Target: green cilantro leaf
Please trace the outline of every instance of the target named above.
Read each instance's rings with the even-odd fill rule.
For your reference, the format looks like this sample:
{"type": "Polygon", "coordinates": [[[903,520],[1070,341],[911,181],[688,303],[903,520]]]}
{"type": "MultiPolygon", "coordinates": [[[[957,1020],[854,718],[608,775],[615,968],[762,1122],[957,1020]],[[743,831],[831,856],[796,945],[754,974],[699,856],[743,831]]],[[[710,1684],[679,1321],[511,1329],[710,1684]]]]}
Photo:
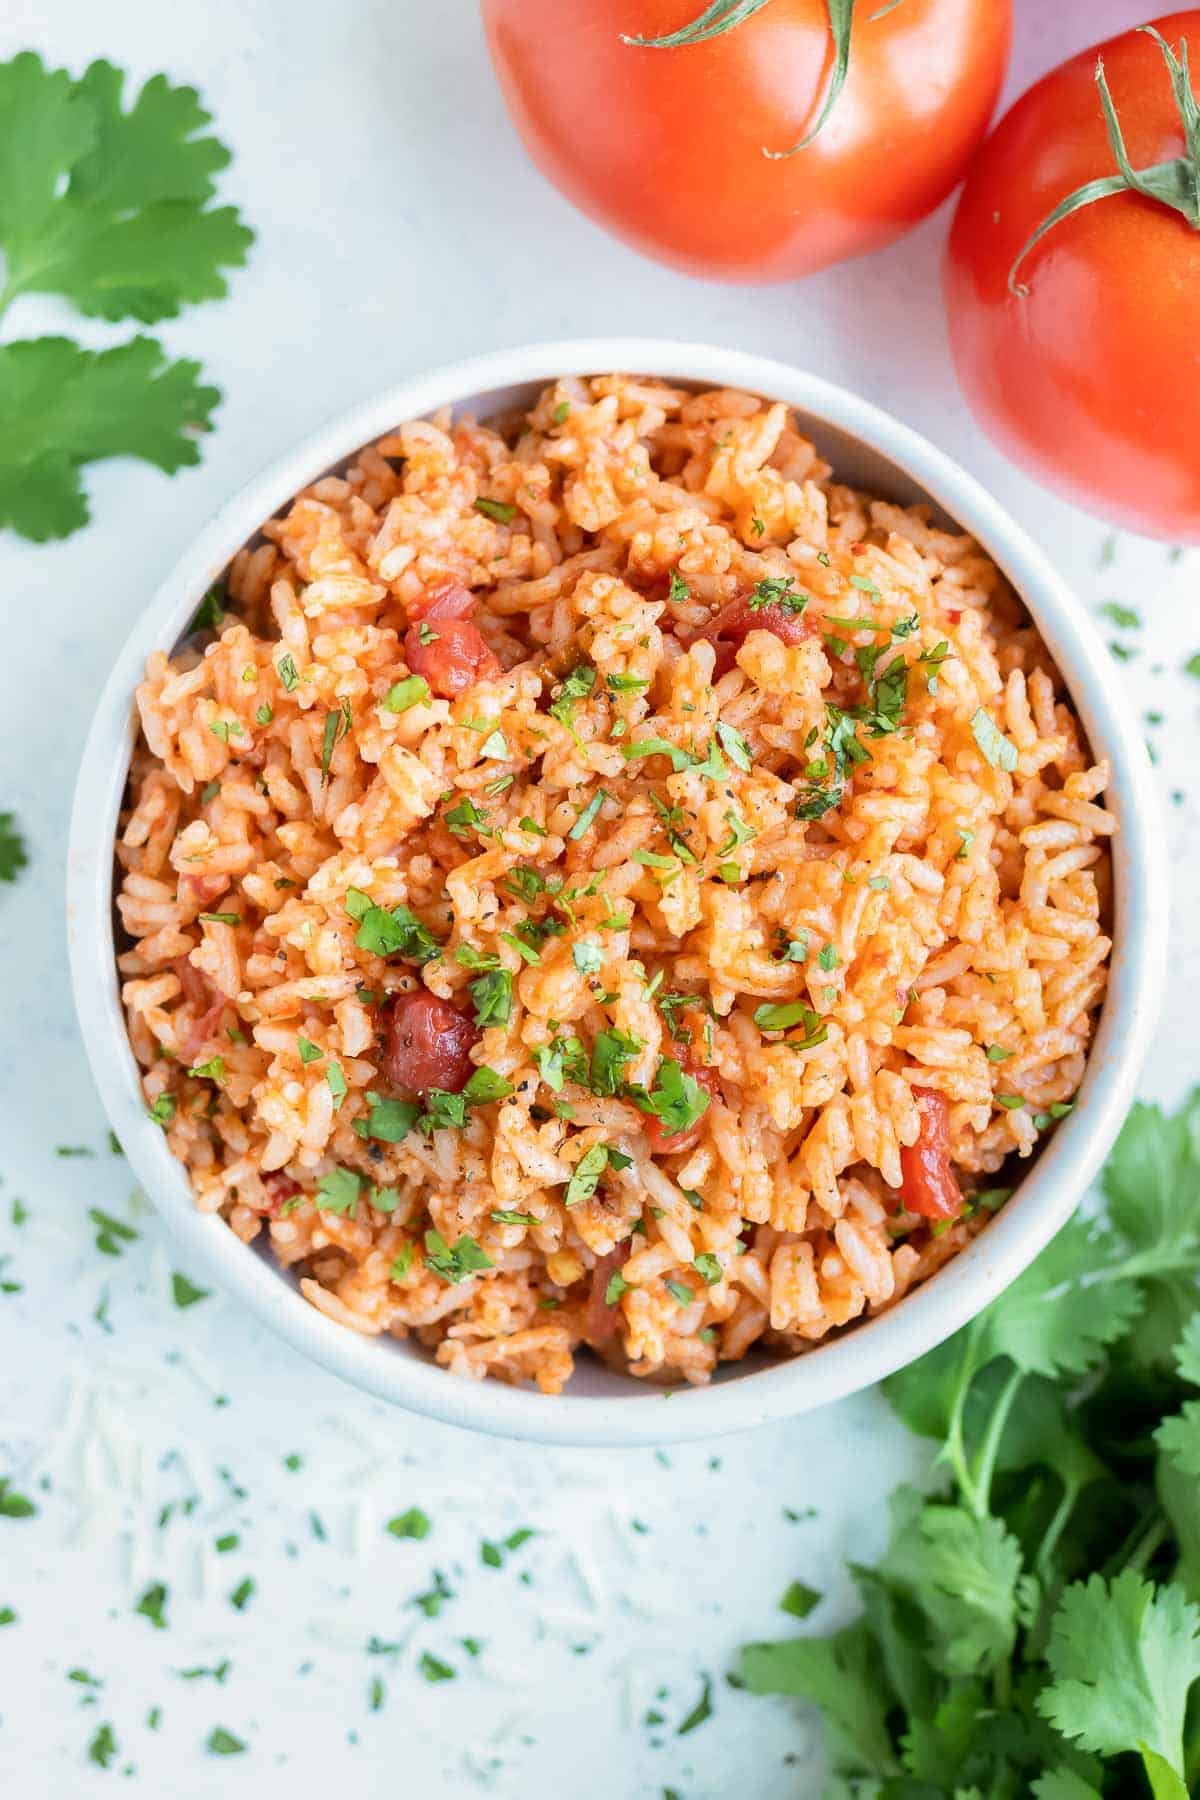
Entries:
{"type": "Polygon", "coordinates": [[[674,1059],[665,1059],[660,1064],[653,1087],[648,1093],[635,1093],[631,1096],[639,1109],[658,1118],[665,1136],[670,1137],[686,1131],[702,1117],[711,1104],[711,1097],[707,1090],[674,1059]]]}
{"type": "Polygon", "coordinates": [[[385,709],[395,714],[401,714],[419,704],[423,704],[430,699],[430,689],[423,676],[413,675],[392,684],[389,688],[382,702],[385,709]]]}
{"type": "Polygon", "coordinates": [[[14,814],[3,811],[0,815],[0,880],[14,882],[22,869],[29,865],[24,839],[16,828],[14,814]]]}
{"type": "Polygon", "coordinates": [[[1066,1737],[1078,1740],[1084,1748],[1107,1756],[1150,1748],[1180,1777],[1184,1770],[1182,1736],[1189,1687],[1200,1675],[1200,1613],[1173,1583],[1156,1589],[1129,1567],[1108,1582],[1099,1573],[1065,1590],[1053,1621],[1045,1656],[1054,1680],[1038,1695],[1038,1709],[1066,1737]]]}
{"type": "Polygon", "coordinates": [[[799,1619],[804,1619],[819,1605],[823,1597],[822,1593],[802,1581],[797,1580],[790,1583],[779,1603],[780,1609],[799,1619]]]}
{"type": "Polygon", "coordinates": [[[506,1025],[511,1017],[513,988],[513,976],[509,970],[501,968],[486,971],[467,985],[475,1008],[475,1023],[481,1028],[506,1025]]]}
{"type": "Polygon", "coordinates": [[[175,1305],[181,1309],[185,1309],[209,1297],[212,1291],[194,1285],[187,1276],[179,1272],[172,1272],[172,1292],[175,1305]]]}
{"type": "Polygon", "coordinates": [[[385,1530],[396,1538],[420,1540],[426,1538],[431,1530],[431,1522],[427,1514],[420,1508],[412,1507],[402,1514],[397,1515],[388,1521],[385,1530]]]}
{"type": "Polygon", "coordinates": [[[565,1191],[564,1202],[566,1206],[572,1207],[591,1197],[595,1193],[600,1176],[609,1165],[610,1147],[603,1143],[595,1143],[587,1149],[576,1164],[565,1191]]]}
{"type": "Polygon", "coordinates": [[[783,1694],[813,1702],[821,1708],[837,1759],[837,1767],[849,1774],[886,1778],[901,1773],[886,1722],[892,1700],[882,1676],[881,1659],[875,1638],[864,1619],[827,1638],[796,1638],[779,1642],[751,1644],[743,1649],[736,1669],[739,1684],[754,1694],[783,1694]]]}
{"type": "MultiPolygon", "coordinates": [[[[220,397],[217,389],[199,385],[199,364],[183,360],[169,362],[161,344],[144,336],[104,351],[85,350],[64,337],[52,336],[0,345],[0,522],[37,543],[67,536],[87,522],[89,513],[79,472],[83,465],[123,454],[139,458],[170,474],[201,459],[195,436],[210,429],[210,416],[220,397]]],[[[0,135],[5,124],[0,100],[0,135]]]]}
{"type": "Polygon", "coordinates": [[[357,1203],[364,1179],[358,1172],[339,1166],[322,1177],[317,1184],[317,1192],[320,1197],[317,1203],[321,1209],[352,1218],[356,1216],[357,1203]]]}
{"type": "Polygon", "coordinates": [[[375,1092],[367,1091],[369,1110],[361,1135],[387,1143],[400,1143],[406,1138],[419,1118],[421,1109],[416,1102],[391,1098],[382,1098],[375,1092]]]}
{"type": "Polygon", "coordinates": [[[360,925],[355,940],[356,946],[371,954],[382,956],[398,955],[422,965],[440,955],[441,946],[412,911],[404,903],[388,910],[372,902],[362,890],[350,886],[346,891],[345,904],[347,914],[360,925]]]}
{"type": "Polygon", "coordinates": [[[1014,744],[1004,735],[986,710],[980,707],[970,721],[972,734],[978,747],[990,765],[1011,772],[1017,768],[1018,753],[1014,744]]]}
{"type": "Polygon", "coordinates": [[[32,292],[62,295],[84,313],[109,319],[131,316],[145,323],[176,316],[183,304],[223,297],[228,290],[221,270],[243,265],[252,236],[234,208],[210,208],[215,174],[231,160],[216,137],[201,135],[210,120],[193,88],[172,86],[161,73],[145,83],[128,111],[122,111],[123,73],[105,61],[94,62],[75,83],[62,71],[47,71],[37,56],[26,51],[0,67],[0,238],[6,257],[5,301],[32,292]]]}

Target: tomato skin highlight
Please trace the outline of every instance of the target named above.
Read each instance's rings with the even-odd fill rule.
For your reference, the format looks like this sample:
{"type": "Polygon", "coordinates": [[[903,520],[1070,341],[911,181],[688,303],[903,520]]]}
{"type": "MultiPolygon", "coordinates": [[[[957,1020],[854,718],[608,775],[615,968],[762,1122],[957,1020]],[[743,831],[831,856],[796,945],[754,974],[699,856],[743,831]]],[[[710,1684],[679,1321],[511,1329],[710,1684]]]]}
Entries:
{"type": "Polygon", "coordinates": [[[763,154],[793,147],[814,124],[832,72],[833,52],[827,0],[775,0],[742,24],[706,42],[667,50],[632,47],[621,34],[653,37],[676,30],[702,11],[702,0],[482,0],[488,44],[510,114],[535,164],[582,211],[645,254],[687,272],[726,281],[768,282],[791,279],[887,243],[917,222],[952,190],[985,130],[1003,79],[1011,32],[1011,0],[905,0],[875,21],[864,3],[854,18],[847,83],[814,143],[783,161],[763,154]]]}
{"type": "MultiPolygon", "coordinates": [[[[971,167],[953,222],[945,262],[944,291],[954,363],[966,398],[989,433],[1027,472],[1115,524],[1176,542],[1200,542],[1200,235],[1176,211],[1131,193],[1112,194],[1059,221],[1031,251],[1018,272],[1027,296],[1009,293],[1008,272],[1028,238],[1059,201],[1084,183],[1115,172],[1094,75],[1101,55],[1132,164],[1136,170],[1181,154],[1185,143],[1162,52],[1146,34],[1130,31],[1059,66],[1027,92],[1001,121],[971,167]]],[[[1200,47],[1200,8],[1162,16],[1155,26],[1177,52],[1181,37],[1200,47]]]]}
{"type": "Polygon", "coordinates": [[[915,1144],[901,1147],[902,1199],[905,1210],[929,1219],[944,1220],[957,1218],[963,1209],[964,1197],[951,1167],[948,1104],[944,1096],[935,1090],[915,1090],[914,1097],[920,1118],[920,1132],[915,1144]]]}

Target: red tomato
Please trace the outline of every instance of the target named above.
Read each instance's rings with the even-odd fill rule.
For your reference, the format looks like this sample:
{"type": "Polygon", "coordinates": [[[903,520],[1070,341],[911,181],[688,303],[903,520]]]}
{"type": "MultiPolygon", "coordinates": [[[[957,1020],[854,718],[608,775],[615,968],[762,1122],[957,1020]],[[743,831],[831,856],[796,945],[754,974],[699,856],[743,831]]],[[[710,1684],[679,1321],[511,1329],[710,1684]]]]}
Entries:
{"type": "Polygon", "coordinates": [[[914,1145],[901,1148],[902,1198],[905,1210],[932,1219],[954,1219],[962,1212],[963,1196],[951,1166],[948,1105],[943,1094],[932,1090],[917,1090],[914,1095],[920,1118],[920,1132],[914,1145]]]}
{"type": "Polygon", "coordinates": [[[632,1248],[632,1238],[627,1238],[598,1260],[593,1270],[584,1311],[582,1333],[585,1342],[594,1347],[604,1346],[615,1336],[621,1321],[615,1301],[610,1304],[606,1297],[608,1284],[613,1274],[619,1271],[629,1256],[632,1248]]]}
{"type": "Polygon", "coordinates": [[[828,0],[772,0],[744,22],[703,42],[667,50],[623,44],[621,34],[654,37],[675,31],[703,12],[702,0],[483,0],[488,41],[507,104],[528,151],[545,175],[590,216],[645,253],[690,272],[726,280],[783,281],[885,244],[918,221],[952,190],[985,130],[1002,81],[1010,39],[1010,0],[905,0],[889,9],[860,6],[854,16],[847,83],[812,145],[781,161],[763,153],[789,150],[813,127],[830,85],[833,56],[828,0]]]}
{"type": "Polygon", "coordinates": [[[469,1053],[480,1036],[471,1019],[454,1005],[422,988],[398,996],[389,1015],[382,1064],[387,1079],[394,1086],[423,1095],[433,1088],[452,1093],[460,1092],[474,1071],[469,1053]]]}
{"type": "MultiPolygon", "coordinates": [[[[1200,540],[1200,232],[1164,204],[1125,192],[1102,198],[1056,223],[1023,260],[1017,276],[1027,293],[1009,292],[1009,273],[1024,244],[1056,205],[1083,184],[1116,172],[1095,78],[1098,51],[1092,48],[1051,72],[1017,102],[982,149],[971,170],[951,229],[945,277],[949,331],[960,382],[984,425],[1023,467],[1114,522],[1172,540],[1200,540]]],[[[1132,165],[1137,170],[1182,155],[1186,143],[1162,49],[1144,33],[1129,31],[1099,47],[1132,165]]],[[[1156,27],[1176,51],[1182,37],[1200,49],[1200,9],[1160,17],[1156,27]]]]}
{"type": "Polygon", "coordinates": [[[403,648],[410,671],[425,678],[433,694],[452,699],[482,680],[496,677],[502,667],[479,630],[467,617],[476,599],[464,585],[451,581],[431,589],[408,609],[410,623],[403,648]]]}
{"type": "Polygon", "coordinates": [[[718,679],[733,666],[737,651],[752,630],[769,631],[787,645],[794,645],[819,631],[819,624],[806,621],[806,614],[788,610],[781,604],[773,601],[755,610],[751,608],[748,595],[740,595],[722,606],[705,625],[694,632],[689,642],[705,639],[713,643],[717,653],[713,679],[718,679]]]}

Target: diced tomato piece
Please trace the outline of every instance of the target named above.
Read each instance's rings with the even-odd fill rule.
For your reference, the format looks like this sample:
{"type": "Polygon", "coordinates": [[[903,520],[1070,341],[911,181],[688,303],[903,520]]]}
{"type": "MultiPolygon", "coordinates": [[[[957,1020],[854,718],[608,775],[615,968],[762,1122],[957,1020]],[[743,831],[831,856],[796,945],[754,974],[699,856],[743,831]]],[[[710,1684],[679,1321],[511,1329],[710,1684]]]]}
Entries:
{"type": "Polygon", "coordinates": [[[422,643],[419,626],[410,626],[405,638],[404,653],[410,670],[426,680],[432,693],[443,698],[453,698],[466,692],[480,681],[494,678],[501,673],[501,665],[476,626],[466,619],[440,620],[428,629],[428,641],[422,643]]]}
{"type": "MultiPolygon", "coordinates": [[[[703,1117],[683,1131],[671,1134],[665,1133],[661,1122],[655,1115],[649,1114],[644,1117],[644,1127],[652,1154],[659,1155],[680,1153],[691,1149],[699,1139],[703,1117]]],[[[719,1079],[716,1070],[695,1061],[689,1054],[687,1048],[681,1047],[680,1062],[686,1073],[690,1074],[713,1098],[720,1094],[719,1079]]]]}
{"type": "Polygon", "coordinates": [[[691,636],[689,644],[704,639],[713,643],[717,653],[713,677],[719,678],[733,666],[737,651],[752,630],[769,631],[787,645],[795,645],[818,632],[817,624],[808,620],[807,612],[790,611],[776,600],[753,610],[749,594],[742,594],[728,602],[691,636]]]}
{"type": "Polygon", "coordinates": [[[589,1293],[584,1312],[583,1339],[594,1348],[607,1343],[617,1334],[620,1318],[616,1303],[608,1304],[605,1298],[608,1284],[613,1274],[623,1266],[631,1251],[633,1238],[627,1238],[599,1260],[593,1269],[589,1293]]]}
{"type": "Polygon", "coordinates": [[[901,1149],[902,1199],[905,1210],[930,1219],[956,1219],[963,1209],[964,1199],[951,1165],[948,1103],[943,1094],[932,1090],[917,1090],[914,1095],[920,1118],[920,1131],[916,1143],[901,1149]]]}
{"type": "Polygon", "coordinates": [[[456,1006],[422,988],[396,997],[388,1018],[382,1065],[387,1080],[398,1088],[423,1095],[433,1088],[452,1093],[460,1093],[474,1070],[469,1054],[480,1035],[471,1018],[456,1006]]]}
{"type": "Polygon", "coordinates": [[[267,1195],[267,1204],[265,1208],[252,1206],[252,1210],[265,1211],[272,1218],[278,1217],[282,1206],[301,1192],[300,1185],[283,1171],[274,1171],[262,1177],[261,1184],[267,1195]]]}
{"type": "Polygon", "coordinates": [[[180,1061],[187,1067],[192,1066],[203,1046],[216,1030],[227,1003],[225,998],[202,971],[195,968],[187,956],[175,960],[173,966],[180,980],[184,999],[193,1010],[194,1018],[191,1029],[179,1048],[180,1061]]]}
{"type": "Polygon", "coordinates": [[[468,617],[475,605],[475,597],[465,585],[456,581],[447,581],[430,588],[418,599],[408,604],[407,615],[410,623],[422,621],[461,619],[468,617]]]}

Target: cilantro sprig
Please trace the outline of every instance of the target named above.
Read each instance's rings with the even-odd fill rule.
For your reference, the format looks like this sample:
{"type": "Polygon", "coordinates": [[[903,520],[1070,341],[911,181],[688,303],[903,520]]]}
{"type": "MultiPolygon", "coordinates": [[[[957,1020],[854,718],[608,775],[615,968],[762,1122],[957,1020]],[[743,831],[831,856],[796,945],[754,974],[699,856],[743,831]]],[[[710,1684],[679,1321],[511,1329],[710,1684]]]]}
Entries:
{"type": "MultiPolygon", "coordinates": [[[[27,51],[0,65],[0,242],[4,263],[0,318],[24,295],[58,295],[87,316],[151,323],[176,316],[184,305],[224,297],[225,271],[243,264],[252,235],[233,207],[214,207],[215,176],[230,160],[229,151],[204,129],[211,122],[193,89],[154,75],[124,108],[124,73],[103,60],[93,63],[78,81],[27,51]]],[[[197,363],[169,360],[158,341],[140,336],[105,351],[88,351],[66,337],[50,336],[0,345],[0,522],[37,543],[69,535],[89,517],[79,472],[85,464],[118,455],[133,455],[170,473],[200,460],[196,434],[207,430],[220,393],[200,383],[197,363]]]]}
{"type": "Polygon", "coordinates": [[[878,1568],[853,1567],[864,1616],[831,1636],[752,1645],[743,1650],[736,1678],[753,1692],[784,1692],[816,1703],[824,1713],[838,1793],[900,1793],[940,1800],[968,1794],[1030,1794],[1038,1800],[1187,1800],[1200,1777],[1200,1153],[1200,1091],[1173,1118],[1142,1104],[1133,1109],[1104,1172],[1107,1218],[1072,1221],[1012,1286],[963,1331],[883,1384],[892,1407],[913,1431],[935,1441],[952,1483],[929,1498],[906,1486],[893,1495],[891,1543],[878,1568]]]}

